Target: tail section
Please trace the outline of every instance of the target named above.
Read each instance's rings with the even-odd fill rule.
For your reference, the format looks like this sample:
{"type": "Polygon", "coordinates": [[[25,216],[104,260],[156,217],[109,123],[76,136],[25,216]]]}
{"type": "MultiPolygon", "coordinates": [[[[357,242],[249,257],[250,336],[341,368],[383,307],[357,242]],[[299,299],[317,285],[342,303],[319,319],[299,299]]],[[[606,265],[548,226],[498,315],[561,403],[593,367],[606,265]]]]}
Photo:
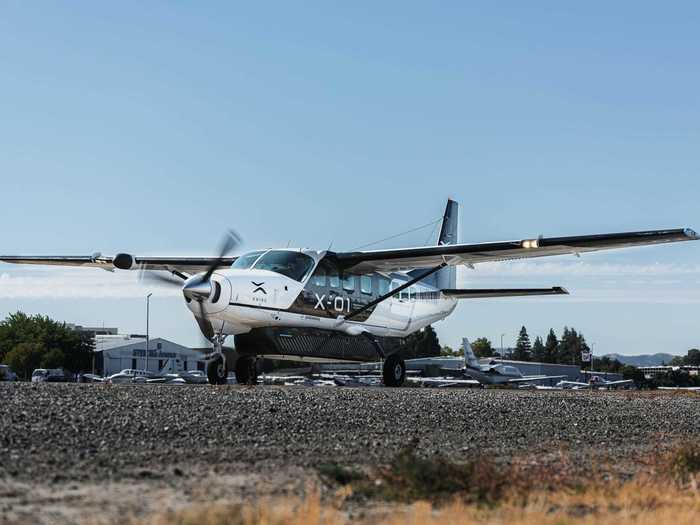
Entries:
{"type": "MultiPolygon", "coordinates": [[[[459,203],[451,199],[448,199],[442,222],[440,233],[438,240],[438,245],[445,245],[456,244],[460,242],[459,235],[459,203]]],[[[436,283],[438,289],[452,289],[456,288],[456,266],[449,266],[438,271],[436,275],[436,283]]]]}
{"type": "Polygon", "coordinates": [[[480,369],[480,365],[478,360],[474,353],[468,338],[463,338],[464,360],[464,364],[465,368],[473,368],[480,369]]]}

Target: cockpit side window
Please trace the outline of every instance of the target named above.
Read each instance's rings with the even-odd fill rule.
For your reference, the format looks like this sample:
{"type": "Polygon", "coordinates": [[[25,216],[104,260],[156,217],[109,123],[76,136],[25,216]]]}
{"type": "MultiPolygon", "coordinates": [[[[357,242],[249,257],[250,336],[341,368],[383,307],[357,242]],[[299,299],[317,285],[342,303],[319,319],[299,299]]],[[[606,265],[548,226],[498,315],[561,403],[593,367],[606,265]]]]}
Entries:
{"type": "Polygon", "coordinates": [[[300,252],[273,250],[264,254],[254,265],[254,269],[267,270],[279,273],[300,282],[304,279],[313,267],[315,262],[313,258],[300,252]]]}
{"type": "Polygon", "coordinates": [[[265,251],[253,251],[255,252],[250,252],[239,257],[235,260],[231,267],[237,269],[248,269],[252,267],[255,262],[260,256],[265,251]]]}

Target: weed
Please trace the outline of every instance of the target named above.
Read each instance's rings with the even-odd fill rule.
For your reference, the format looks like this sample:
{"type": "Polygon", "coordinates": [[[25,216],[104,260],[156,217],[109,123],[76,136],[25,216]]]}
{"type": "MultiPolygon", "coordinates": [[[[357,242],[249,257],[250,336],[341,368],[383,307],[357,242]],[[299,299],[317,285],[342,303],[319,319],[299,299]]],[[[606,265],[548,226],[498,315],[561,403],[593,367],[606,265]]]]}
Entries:
{"type": "Polygon", "coordinates": [[[666,467],[669,473],[675,478],[681,481],[686,481],[693,476],[700,473],[700,441],[687,441],[680,443],[670,450],[666,458],[666,467]]]}

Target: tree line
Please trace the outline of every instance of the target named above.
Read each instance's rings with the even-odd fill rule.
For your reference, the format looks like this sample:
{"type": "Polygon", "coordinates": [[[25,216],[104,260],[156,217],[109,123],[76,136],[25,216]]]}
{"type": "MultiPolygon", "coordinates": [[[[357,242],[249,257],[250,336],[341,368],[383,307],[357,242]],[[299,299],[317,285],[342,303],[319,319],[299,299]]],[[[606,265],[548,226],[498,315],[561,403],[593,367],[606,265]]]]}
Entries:
{"type": "MultiPolygon", "coordinates": [[[[538,335],[532,343],[526,326],[522,326],[510,356],[513,360],[563,364],[582,365],[582,353],[590,353],[591,350],[583,334],[574,328],[564,327],[562,334],[559,338],[551,328],[545,340],[538,335]]],[[[471,344],[475,354],[479,357],[492,357],[498,355],[498,351],[494,349],[490,340],[484,336],[474,340],[471,344]]]]}
{"type": "Polygon", "coordinates": [[[0,363],[7,364],[21,379],[28,379],[36,368],[60,368],[75,373],[91,370],[92,365],[92,356],[94,348],[94,338],[92,334],[76,331],[62,322],[54,321],[47,316],[37,315],[30,316],[19,311],[10,315],[0,322],[0,363]]]}

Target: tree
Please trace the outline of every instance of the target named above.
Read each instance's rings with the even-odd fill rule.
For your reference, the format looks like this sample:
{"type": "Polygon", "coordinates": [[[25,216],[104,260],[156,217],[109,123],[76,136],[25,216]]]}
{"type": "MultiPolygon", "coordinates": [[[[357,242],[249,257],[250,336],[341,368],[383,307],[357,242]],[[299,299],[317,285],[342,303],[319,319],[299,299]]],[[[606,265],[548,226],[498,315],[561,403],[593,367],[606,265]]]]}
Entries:
{"type": "Polygon", "coordinates": [[[531,343],[525,326],[522,326],[516,343],[516,347],[513,353],[513,359],[520,361],[530,361],[531,343]]]}
{"type": "Polygon", "coordinates": [[[547,363],[554,363],[558,362],[557,358],[559,342],[555,333],[553,329],[550,329],[549,333],[546,340],[545,346],[544,357],[543,361],[547,363]]]}
{"type": "Polygon", "coordinates": [[[436,356],[440,355],[441,347],[436,333],[431,325],[427,325],[420,333],[417,346],[418,355],[425,356],[436,356]]]}
{"type": "Polygon", "coordinates": [[[687,353],[684,364],[694,366],[700,366],[700,349],[690,349],[687,353]]]}
{"type": "MultiPolygon", "coordinates": [[[[68,327],[65,323],[57,322],[46,316],[39,315],[29,316],[20,311],[10,315],[0,323],[0,362],[7,362],[8,355],[16,349],[20,344],[30,344],[34,349],[38,348],[43,355],[51,350],[50,355],[46,360],[57,367],[61,367],[73,372],[87,370],[91,368],[94,340],[91,334],[76,331],[68,327]]],[[[22,347],[23,349],[13,355],[12,359],[16,360],[23,356],[29,355],[26,347],[22,347]]],[[[43,357],[34,366],[39,367],[43,357]]]]}
{"type": "Polygon", "coordinates": [[[494,352],[490,340],[484,337],[476,339],[471,345],[476,357],[492,357],[494,352]]]}
{"type": "Polygon", "coordinates": [[[533,344],[532,349],[532,356],[535,361],[540,362],[545,362],[546,353],[546,349],[540,336],[537,336],[533,344]]]}
{"type": "Polygon", "coordinates": [[[623,379],[627,380],[630,379],[634,381],[636,387],[641,388],[647,386],[648,388],[649,383],[646,379],[643,373],[637,367],[630,365],[622,365],[621,370],[623,375],[623,379]]]}
{"type": "Polygon", "coordinates": [[[428,325],[422,330],[411,334],[405,338],[405,344],[401,352],[402,357],[406,358],[427,357],[440,356],[442,349],[437,336],[432,326],[428,325]]]}
{"type": "Polygon", "coordinates": [[[674,356],[671,360],[669,364],[671,366],[681,366],[685,364],[686,357],[684,356],[674,356]]]}
{"type": "Polygon", "coordinates": [[[39,368],[43,353],[43,348],[38,343],[32,343],[24,342],[16,345],[13,349],[6,353],[3,361],[7,364],[23,379],[29,379],[34,369],[39,368]]]}
{"type": "Polygon", "coordinates": [[[444,345],[446,346],[441,347],[440,354],[438,355],[442,356],[453,357],[459,355],[457,351],[453,350],[449,345],[444,345]]]}
{"type": "Polygon", "coordinates": [[[40,365],[41,368],[62,368],[65,363],[65,354],[60,349],[54,348],[42,354],[40,365]]]}

